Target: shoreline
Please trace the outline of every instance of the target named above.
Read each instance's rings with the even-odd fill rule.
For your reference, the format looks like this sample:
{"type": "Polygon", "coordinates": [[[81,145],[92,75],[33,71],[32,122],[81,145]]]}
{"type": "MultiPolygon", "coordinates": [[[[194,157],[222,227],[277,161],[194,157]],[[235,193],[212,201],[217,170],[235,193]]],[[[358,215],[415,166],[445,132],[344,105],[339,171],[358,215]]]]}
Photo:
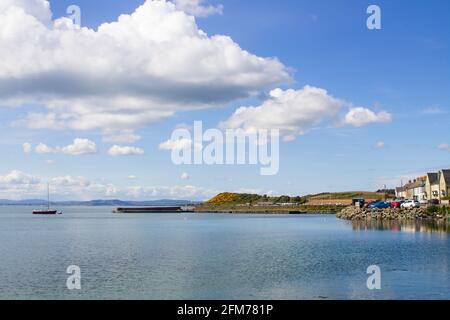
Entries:
{"type": "Polygon", "coordinates": [[[336,214],[346,207],[340,206],[313,206],[309,205],[297,206],[282,206],[278,207],[268,206],[225,206],[202,205],[195,207],[194,212],[198,214],[206,213],[229,214],[267,214],[278,215],[287,214],[296,215],[319,214],[336,214]]]}
{"type": "Polygon", "coordinates": [[[337,213],[336,217],[343,220],[358,221],[366,220],[391,221],[416,220],[437,221],[447,222],[450,218],[450,212],[445,213],[444,210],[431,211],[426,208],[402,209],[397,208],[379,209],[362,209],[350,206],[337,213]]]}

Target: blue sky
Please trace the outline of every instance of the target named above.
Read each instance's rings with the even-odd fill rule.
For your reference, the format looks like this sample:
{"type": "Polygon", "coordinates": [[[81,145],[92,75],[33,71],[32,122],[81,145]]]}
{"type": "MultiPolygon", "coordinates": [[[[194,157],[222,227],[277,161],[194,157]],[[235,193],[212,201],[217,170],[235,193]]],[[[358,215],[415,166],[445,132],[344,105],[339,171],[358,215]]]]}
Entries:
{"type": "MultiPolygon", "coordinates": [[[[108,151],[114,143],[105,142],[104,127],[85,130],[67,127],[34,129],[21,120],[31,112],[55,112],[36,97],[20,105],[0,107],[0,142],[3,156],[0,165],[0,198],[20,198],[39,197],[44,182],[61,183],[61,192],[54,190],[57,199],[124,198],[186,198],[203,199],[219,191],[249,191],[279,194],[304,194],[327,191],[368,190],[397,186],[401,181],[427,171],[450,166],[450,46],[450,3],[446,1],[406,1],[318,0],[246,1],[225,0],[221,1],[205,1],[203,5],[223,5],[223,13],[196,18],[197,27],[209,35],[227,35],[244,50],[263,58],[275,57],[290,71],[291,81],[276,81],[262,85],[253,96],[230,99],[214,107],[198,110],[193,107],[142,125],[133,133],[141,136],[140,140],[120,144],[144,150],[145,156],[109,156],[108,151]],[[376,121],[363,126],[337,125],[332,119],[326,118],[313,124],[293,141],[281,143],[280,170],[277,175],[264,177],[259,174],[259,166],[177,166],[172,163],[169,152],[160,150],[159,145],[170,138],[173,130],[181,124],[190,125],[200,119],[208,129],[217,127],[220,122],[229,119],[239,106],[259,106],[266,100],[270,90],[275,88],[300,90],[306,85],[324,89],[332,96],[376,112],[388,112],[391,116],[390,121],[376,121]],[[55,149],[70,145],[77,137],[96,143],[96,152],[86,155],[75,155],[59,151],[44,153],[35,152],[35,147],[41,143],[55,149]],[[382,30],[367,30],[367,6],[377,3],[382,13],[382,30]],[[32,151],[24,154],[23,143],[31,144],[32,151]],[[186,172],[190,179],[179,178],[186,172]]],[[[130,14],[145,1],[130,0],[72,1],[50,1],[54,19],[64,16],[67,6],[77,4],[82,12],[82,26],[96,30],[101,23],[115,21],[120,14],[130,14]]],[[[348,111],[344,106],[335,116],[343,116],[348,111]]],[[[197,61],[183,61],[195,65],[197,61]]]]}

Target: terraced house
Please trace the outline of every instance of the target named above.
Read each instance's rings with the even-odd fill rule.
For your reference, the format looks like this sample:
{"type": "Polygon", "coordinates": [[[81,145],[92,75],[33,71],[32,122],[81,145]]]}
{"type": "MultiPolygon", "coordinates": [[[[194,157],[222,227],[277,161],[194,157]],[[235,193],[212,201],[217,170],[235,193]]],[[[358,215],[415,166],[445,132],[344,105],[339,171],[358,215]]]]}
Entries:
{"type": "Polygon", "coordinates": [[[428,173],[426,182],[425,189],[426,198],[430,200],[431,199],[435,199],[442,200],[442,199],[450,196],[450,169],[445,169],[447,170],[442,170],[436,173],[428,173]]]}
{"type": "Polygon", "coordinates": [[[430,200],[434,199],[441,200],[450,196],[450,169],[446,169],[438,172],[432,173],[427,173],[427,176],[419,177],[412,181],[410,181],[405,185],[401,187],[396,188],[396,194],[397,198],[402,199],[411,199],[419,201],[423,201],[430,200]]]}
{"type": "Polygon", "coordinates": [[[397,198],[406,199],[412,199],[418,201],[422,201],[427,200],[426,195],[426,183],[427,177],[419,177],[414,180],[401,187],[397,188],[396,189],[396,194],[397,198]]]}

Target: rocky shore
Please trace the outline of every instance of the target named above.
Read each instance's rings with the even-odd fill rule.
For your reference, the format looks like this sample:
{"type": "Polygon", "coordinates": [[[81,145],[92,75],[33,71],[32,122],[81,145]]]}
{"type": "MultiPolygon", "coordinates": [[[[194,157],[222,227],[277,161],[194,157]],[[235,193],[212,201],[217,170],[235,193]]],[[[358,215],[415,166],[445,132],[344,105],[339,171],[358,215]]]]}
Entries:
{"type": "Polygon", "coordinates": [[[431,212],[424,208],[404,209],[393,208],[385,209],[362,209],[351,206],[345,208],[337,214],[338,218],[346,220],[421,220],[448,220],[448,215],[443,214],[439,212],[431,212]]]}

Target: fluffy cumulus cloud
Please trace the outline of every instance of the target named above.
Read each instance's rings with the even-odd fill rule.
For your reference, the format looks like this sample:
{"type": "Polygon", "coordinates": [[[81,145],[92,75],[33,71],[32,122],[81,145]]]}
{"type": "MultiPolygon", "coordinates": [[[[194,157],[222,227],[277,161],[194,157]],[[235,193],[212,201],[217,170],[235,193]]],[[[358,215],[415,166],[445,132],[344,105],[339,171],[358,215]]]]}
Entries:
{"type": "Polygon", "coordinates": [[[208,5],[204,3],[207,1],[201,0],[173,0],[177,8],[185,12],[194,16],[200,17],[204,17],[216,14],[223,14],[223,5],[219,4],[220,5],[208,5]]]}
{"type": "Polygon", "coordinates": [[[94,154],[98,153],[96,143],[88,139],[82,139],[78,138],[74,139],[73,143],[66,146],[60,147],[51,147],[43,143],[38,144],[35,148],[35,152],[39,154],[50,154],[59,153],[76,156],[94,154]]]}
{"type": "Polygon", "coordinates": [[[5,12],[13,6],[21,8],[24,12],[32,16],[40,22],[48,25],[51,21],[52,15],[49,2],[45,0],[2,0],[0,3],[0,12],[5,12]]]}
{"type": "Polygon", "coordinates": [[[201,5],[201,1],[177,1],[177,5],[167,1],[147,1],[130,15],[121,15],[117,21],[100,25],[97,30],[76,26],[67,18],[51,19],[52,14],[47,0],[1,0],[0,10],[0,104],[4,106],[39,105],[43,111],[25,114],[15,122],[15,126],[24,126],[35,129],[48,129],[101,130],[109,141],[120,142],[138,140],[133,130],[171,116],[180,111],[217,107],[239,98],[244,98],[273,85],[291,80],[288,69],[275,58],[262,58],[245,51],[229,37],[220,35],[210,36],[198,28],[194,17],[177,8],[210,8],[201,5]]]}
{"type": "MultiPolygon", "coordinates": [[[[0,198],[7,199],[18,199],[41,198],[45,197],[47,190],[47,181],[49,182],[52,199],[57,200],[82,200],[105,199],[115,199],[119,198],[124,199],[154,200],[159,199],[206,200],[218,193],[218,190],[209,189],[201,187],[189,185],[161,186],[135,186],[119,187],[103,179],[93,181],[81,176],[59,176],[48,179],[44,179],[18,170],[14,170],[4,175],[0,175],[0,198]]],[[[135,180],[136,176],[130,176],[129,180],[135,180]]]]}
{"type": "Polygon", "coordinates": [[[31,197],[38,196],[42,192],[43,188],[39,178],[19,170],[14,170],[4,175],[0,175],[0,198],[7,199],[20,199],[27,195],[31,197]]]}
{"type": "MultiPolygon", "coordinates": [[[[173,140],[171,139],[161,143],[159,146],[160,151],[161,150],[168,151],[179,151],[192,149],[192,145],[194,144],[193,139],[184,138],[177,140],[173,140]]],[[[196,144],[196,149],[198,150],[202,148],[201,144],[196,144]]]]}
{"type": "Polygon", "coordinates": [[[109,149],[108,154],[111,156],[140,156],[145,154],[144,150],[140,148],[128,146],[121,146],[115,145],[109,149]]]}
{"type": "Polygon", "coordinates": [[[18,170],[14,170],[0,177],[0,198],[9,199],[14,199],[41,198],[45,197],[47,190],[47,180],[49,183],[53,199],[78,200],[89,200],[97,198],[106,198],[115,197],[121,190],[110,183],[90,181],[84,177],[78,176],[61,176],[48,179],[43,179],[18,170]]]}
{"type": "Polygon", "coordinates": [[[38,178],[18,170],[14,170],[9,173],[3,176],[0,176],[0,184],[5,184],[24,185],[34,185],[39,183],[40,179],[38,178]]]}
{"type": "MultiPolygon", "coordinates": [[[[277,89],[271,91],[269,98],[260,105],[255,107],[242,107],[236,110],[234,114],[227,120],[221,123],[220,127],[224,129],[242,129],[248,132],[253,132],[262,129],[278,129],[285,140],[288,141],[295,139],[297,136],[305,134],[309,129],[327,119],[337,118],[338,112],[344,108],[348,108],[352,105],[344,100],[333,97],[324,89],[310,86],[305,86],[304,88],[296,90],[292,89],[287,90],[277,89]]],[[[391,115],[385,112],[377,114],[370,110],[365,108],[351,108],[345,119],[340,121],[350,125],[359,126],[375,122],[387,122],[391,115]]]]}
{"type": "Polygon", "coordinates": [[[345,116],[344,120],[344,124],[349,124],[354,126],[359,127],[373,123],[387,123],[392,121],[392,116],[389,112],[382,111],[378,113],[366,108],[359,107],[355,108],[351,108],[345,116]]]}
{"type": "Polygon", "coordinates": [[[32,149],[32,145],[29,143],[25,143],[22,145],[23,151],[26,155],[27,154],[31,153],[32,149]]]}
{"type": "Polygon", "coordinates": [[[93,154],[97,153],[97,148],[95,142],[91,141],[87,139],[75,139],[72,144],[69,145],[62,148],[61,147],[61,152],[65,154],[72,155],[78,155],[93,154]]]}

